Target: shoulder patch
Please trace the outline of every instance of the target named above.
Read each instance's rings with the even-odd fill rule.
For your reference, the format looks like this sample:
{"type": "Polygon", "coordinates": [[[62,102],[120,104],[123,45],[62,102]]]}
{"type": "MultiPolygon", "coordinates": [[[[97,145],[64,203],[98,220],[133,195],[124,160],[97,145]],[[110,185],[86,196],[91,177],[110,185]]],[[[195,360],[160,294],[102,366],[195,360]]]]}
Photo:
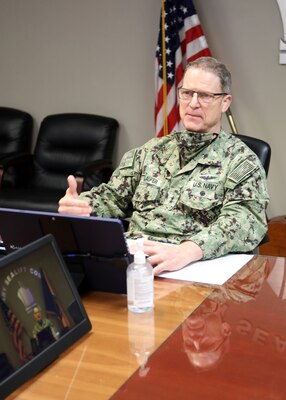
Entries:
{"type": "Polygon", "coordinates": [[[229,179],[237,184],[238,183],[242,181],[246,178],[254,171],[258,168],[256,164],[249,160],[245,160],[235,168],[228,177],[228,179],[229,179]]]}

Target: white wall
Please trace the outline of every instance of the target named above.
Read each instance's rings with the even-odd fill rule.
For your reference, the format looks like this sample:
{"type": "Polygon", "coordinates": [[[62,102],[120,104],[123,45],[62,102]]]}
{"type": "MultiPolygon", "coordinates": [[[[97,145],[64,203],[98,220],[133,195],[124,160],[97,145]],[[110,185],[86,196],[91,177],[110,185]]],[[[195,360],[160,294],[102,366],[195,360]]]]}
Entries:
{"type": "Polygon", "coordinates": [[[154,100],[154,58],[156,46],[160,8],[160,0],[115,0],[109,1],[89,0],[0,0],[0,105],[19,107],[29,112],[35,117],[37,130],[42,119],[48,114],[62,112],[87,112],[115,117],[120,123],[119,147],[117,153],[117,162],[128,149],[141,145],[148,139],[154,136],[153,118],[154,100]]]}
{"type": "MultiPolygon", "coordinates": [[[[42,119],[48,114],[62,112],[88,112],[116,117],[120,124],[120,134],[116,160],[117,163],[124,152],[143,143],[154,135],[153,115],[154,101],[154,59],[158,30],[161,0],[4,0],[0,0],[0,105],[22,108],[34,115],[36,133],[42,119]]],[[[269,217],[286,213],[285,189],[286,177],[286,144],[284,123],[285,117],[286,65],[279,65],[279,41],[284,32],[276,0],[193,0],[213,55],[227,64],[233,75],[233,91],[234,101],[231,109],[239,132],[262,138],[271,144],[273,153],[268,181],[271,195],[271,203],[268,210],[269,217]]],[[[224,127],[230,129],[225,120],[224,127]]]]}

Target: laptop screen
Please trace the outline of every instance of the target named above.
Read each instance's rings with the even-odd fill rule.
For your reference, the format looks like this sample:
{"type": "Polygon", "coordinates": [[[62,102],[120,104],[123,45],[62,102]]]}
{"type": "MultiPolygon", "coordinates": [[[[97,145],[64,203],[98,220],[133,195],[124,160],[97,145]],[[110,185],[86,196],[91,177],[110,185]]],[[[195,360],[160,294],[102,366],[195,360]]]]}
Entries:
{"type": "Polygon", "coordinates": [[[79,291],[88,289],[121,293],[126,293],[126,270],[128,263],[132,261],[132,257],[129,253],[126,241],[122,222],[118,219],[91,217],[85,217],[27,210],[8,209],[0,208],[0,233],[2,237],[4,246],[8,254],[47,234],[52,234],[55,238],[69,270],[79,291]]]}
{"type": "Polygon", "coordinates": [[[91,324],[56,243],[52,235],[48,235],[0,259],[0,330],[1,334],[0,347],[0,390],[1,398],[5,397],[57,358],[60,354],[91,329],[91,324]]]}

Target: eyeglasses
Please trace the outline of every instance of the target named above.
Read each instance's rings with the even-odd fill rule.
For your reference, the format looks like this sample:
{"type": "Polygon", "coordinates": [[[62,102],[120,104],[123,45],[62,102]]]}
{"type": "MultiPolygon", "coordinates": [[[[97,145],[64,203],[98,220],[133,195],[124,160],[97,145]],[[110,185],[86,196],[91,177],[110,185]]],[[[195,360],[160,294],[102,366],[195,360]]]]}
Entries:
{"type": "Polygon", "coordinates": [[[209,104],[215,101],[215,99],[221,96],[227,95],[227,93],[219,93],[203,92],[186,89],[182,87],[178,87],[178,96],[181,100],[190,102],[192,100],[195,93],[197,94],[197,98],[198,102],[205,104],[209,104]]]}

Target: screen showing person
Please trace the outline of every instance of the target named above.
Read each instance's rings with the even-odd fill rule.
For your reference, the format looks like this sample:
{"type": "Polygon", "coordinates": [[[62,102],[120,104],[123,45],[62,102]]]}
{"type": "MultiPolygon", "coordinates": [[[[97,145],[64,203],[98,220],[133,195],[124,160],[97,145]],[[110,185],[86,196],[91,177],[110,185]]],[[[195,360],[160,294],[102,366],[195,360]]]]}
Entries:
{"type": "Polygon", "coordinates": [[[0,260],[0,329],[1,333],[0,350],[0,392],[7,395],[47,365],[76,340],[89,330],[91,326],[87,315],[82,305],[77,291],[72,281],[52,235],[48,235],[0,260]]]}

